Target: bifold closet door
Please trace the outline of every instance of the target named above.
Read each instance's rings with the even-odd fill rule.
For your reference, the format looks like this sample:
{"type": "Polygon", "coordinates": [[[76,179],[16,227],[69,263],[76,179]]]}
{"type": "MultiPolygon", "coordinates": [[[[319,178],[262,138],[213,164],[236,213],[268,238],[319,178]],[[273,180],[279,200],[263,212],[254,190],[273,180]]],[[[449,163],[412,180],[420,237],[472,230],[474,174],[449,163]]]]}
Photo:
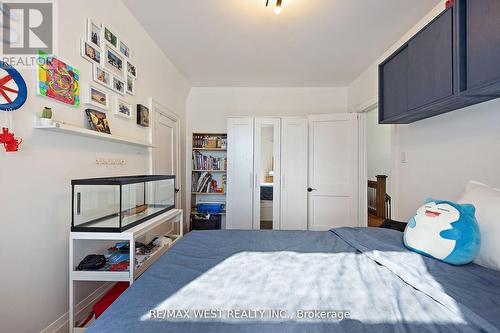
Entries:
{"type": "Polygon", "coordinates": [[[308,196],[307,192],[308,178],[308,120],[300,118],[282,118],[282,125],[281,148],[281,230],[307,230],[307,212],[308,196]]]}
{"type": "Polygon", "coordinates": [[[254,149],[253,145],[254,139],[254,119],[250,117],[245,118],[228,118],[228,150],[227,154],[228,160],[227,180],[226,229],[252,229],[253,215],[253,190],[254,182],[253,161],[254,149]]]}

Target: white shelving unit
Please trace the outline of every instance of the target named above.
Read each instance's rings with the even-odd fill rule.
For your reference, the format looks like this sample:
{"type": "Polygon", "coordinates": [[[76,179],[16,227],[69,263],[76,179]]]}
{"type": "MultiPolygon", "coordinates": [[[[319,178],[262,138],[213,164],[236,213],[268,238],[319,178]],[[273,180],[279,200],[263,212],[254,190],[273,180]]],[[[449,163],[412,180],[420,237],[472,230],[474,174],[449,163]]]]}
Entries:
{"type": "Polygon", "coordinates": [[[100,281],[128,282],[131,284],[180,239],[183,237],[183,213],[182,209],[173,209],[152,219],[120,233],[96,232],[70,232],[69,257],[69,299],[70,303],[69,312],[70,333],[77,332],[83,332],[85,329],[75,327],[75,319],[74,315],[75,307],[74,301],[75,289],[75,282],[82,281],[100,281]],[[83,258],[76,258],[77,254],[75,252],[76,242],[84,242],[87,241],[124,241],[129,242],[129,250],[130,262],[128,271],[75,271],[77,265],[83,258]],[[173,224],[178,222],[178,228],[179,234],[168,234],[176,238],[170,244],[160,247],[150,254],[148,258],[135,268],[135,241],[142,237],[154,235],[149,235],[152,231],[156,230],[164,224],[173,224]]]}
{"type": "MultiPolygon", "coordinates": [[[[198,152],[205,156],[210,156],[218,158],[227,158],[227,133],[205,133],[197,132],[192,134],[192,149],[193,153],[198,152]],[[226,145],[214,145],[212,141],[211,145],[207,142],[201,140],[217,138],[226,141],[226,145]]],[[[196,191],[196,184],[191,183],[191,210],[188,212],[191,219],[198,213],[195,207],[198,203],[226,203],[226,192],[200,192],[196,191]]],[[[202,174],[206,172],[212,175],[217,180],[219,185],[220,185],[227,174],[227,170],[224,168],[213,170],[211,166],[207,168],[195,168],[194,164],[194,156],[192,156],[192,175],[191,179],[196,178],[196,179],[202,174]]],[[[225,211],[218,214],[212,214],[221,216],[221,228],[224,228],[225,222],[225,211]]],[[[192,227],[192,223],[190,223],[190,228],[192,227]]]]}
{"type": "Polygon", "coordinates": [[[51,131],[81,136],[86,137],[96,138],[109,141],[127,144],[142,147],[153,148],[157,147],[150,143],[143,141],[133,139],[110,134],[104,133],[99,132],[84,128],[72,125],[61,122],[53,122],[53,124],[49,126],[42,126],[35,120],[33,128],[41,130],[51,131]]]}

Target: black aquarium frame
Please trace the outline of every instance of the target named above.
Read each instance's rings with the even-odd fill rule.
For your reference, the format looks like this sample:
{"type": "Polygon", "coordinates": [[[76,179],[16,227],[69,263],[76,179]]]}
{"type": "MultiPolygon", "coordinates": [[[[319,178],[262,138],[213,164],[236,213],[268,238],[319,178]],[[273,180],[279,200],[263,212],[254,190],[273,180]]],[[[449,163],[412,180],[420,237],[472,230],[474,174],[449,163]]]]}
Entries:
{"type": "MultiPolygon", "coordinates": [[[[128,176],[110,177],[81,179],[75,179],[71,181],[72,191],[72,209],[71,232],[104,232],[119,233],[134,227],[142,223],[168,211],[176,207],[177,201],[176,195],[174,195],[174,204],[169,206],[164,206],[165,208],[161,210],[136,221],[125,226],[122,226],[122,186],[124,185],[144,183],[165,180],[174,179],[174,192],[177,193],[176,176],[170,175],[141,175],[137,176],[128,176]],[[119,192],[120,193],[119,206],[120,211],[118,213],[110,215],[81,224],[78,226],[74,226],[75,210],[75,185],[114,185],[120,187],[119,192]],[[119,227],[105,227],[101,228],[97,227],[85,227],[85,225],[92,224],[100,220],[109,218],[115,216],[119,216],[119,227]]],[[[144,192],[146,187],[144,185],[144,192]]]]}

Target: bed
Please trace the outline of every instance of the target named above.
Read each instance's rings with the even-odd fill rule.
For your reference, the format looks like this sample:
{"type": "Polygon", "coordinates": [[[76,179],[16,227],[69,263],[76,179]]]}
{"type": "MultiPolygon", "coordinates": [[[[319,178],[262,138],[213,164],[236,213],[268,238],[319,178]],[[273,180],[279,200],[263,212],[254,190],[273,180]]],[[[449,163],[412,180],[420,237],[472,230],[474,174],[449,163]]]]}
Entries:
{"type": "Polygon", "coordinates": [[[386,229],[362,228],[341,228],[323,232],[299,231],[193,231],[180,241],[119,297],[100,318],[86,331],[90,333],[121,332],[313,332],[500,332],[500,272],[484,268],[474,264],[459,267],[446,264],[409,251],[402,245],[402,232],[386,229]]]}

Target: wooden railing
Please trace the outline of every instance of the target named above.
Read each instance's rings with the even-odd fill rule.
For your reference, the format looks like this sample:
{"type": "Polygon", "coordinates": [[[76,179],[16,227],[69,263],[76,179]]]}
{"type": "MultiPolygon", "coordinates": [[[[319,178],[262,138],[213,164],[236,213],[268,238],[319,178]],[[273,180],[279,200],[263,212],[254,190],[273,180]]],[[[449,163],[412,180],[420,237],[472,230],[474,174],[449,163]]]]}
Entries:
{"type": "Polygon", "coordinates": [[[387,193],[387,176],[383,175],[378,175],[376,181],[372,180],[368,180],[368,210],[369,214],[373,215],[382,219],[386,219],[391,217],[391,197],[387,193]]]}

